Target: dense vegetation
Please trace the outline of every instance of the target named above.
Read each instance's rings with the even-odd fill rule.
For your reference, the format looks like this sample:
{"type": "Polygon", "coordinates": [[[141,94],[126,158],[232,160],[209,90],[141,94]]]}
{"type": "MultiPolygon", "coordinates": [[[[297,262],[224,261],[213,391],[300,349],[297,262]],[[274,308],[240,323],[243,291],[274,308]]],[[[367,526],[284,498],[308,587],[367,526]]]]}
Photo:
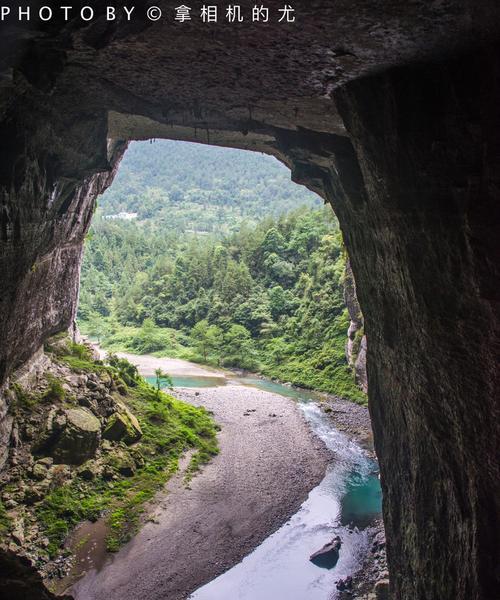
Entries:
{"type": "MultiPolygon", "coordinates": [[[[345,358],[345,346],[348,318],[343,299],[344,253],[338,224],[330,209],[304,207],[277,216],[266,211],[268,198],[265,194],[261,200],[256,199],[252,214],[265,213],[258,222],[234,219],[234,213],[221,215],[219,231],[203,235],[182,227],[178,211],[169,203],[170,219],[178,224],[177,232],[163,226],[159,215],[168,210],[157,202],[155,217],[139,221],[109,220],[98,214],[88,240],[82,272],[82,286],[79,316],[82,330],[98,338],[109,349],[181,357],[222,366],[240,367],[261,372],[295,384],[332,392],[359,401],[364,401],[345,358]]],[[[199,232],[208,210],[198,208],[193,229],[199,232]]],[[[131,203],[122,199],[112,210],[130,210],[131,203]]],[[[274,189],[271,194],[281,199],[279,189],[274,189]]],[[[109,211],[105,197],[100,204],[109,211]]],[[[274,168],[284,169],[275,161],[274,168]]],[[[209,168],[201,163],[202,172],[209,168]]]]}

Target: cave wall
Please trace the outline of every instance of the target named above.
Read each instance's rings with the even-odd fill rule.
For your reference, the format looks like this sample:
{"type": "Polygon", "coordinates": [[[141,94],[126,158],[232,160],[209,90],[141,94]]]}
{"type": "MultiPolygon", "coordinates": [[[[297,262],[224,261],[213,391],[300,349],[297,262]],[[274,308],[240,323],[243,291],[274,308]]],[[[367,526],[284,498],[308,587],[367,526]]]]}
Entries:
{"type": "Polygon", "coordinates": [[[334,203],[344,229],[366,322],[371,412],[377,452],[381,466],[391,583],[396,598],[493,598],[498,591],[499,491],[498,315],[500,292],[498,287],[500,259],[498,239],[500,175],[499,113],[490,95],[497,95],[500,77],[499,52],[493,51],[451,62],[396,70],[385,76],[353,83],[335,93],[336,102],[354,144],[367,193],[364,201],[350,197],[334,203]]]}
{"type": "MultiPolygon", "coordinates": [[[[164,28],[142,21],[108,24],[57,23],[42,29],[6,29],[0,62],[0,280],[0,381],[36,351],[48,336],[73,324],[82,246],[98,192],[110,182],[128,140],[162,137],[238,147],[271,153],[290,167],[294,180],[311,188],[333,205],[340,222],[351,261],[368,342],[369,401],[381,470],[392,595],[397,600],[493,600],[498,586],[499,511],[498,328],[499,275],[498,208],[499,191],[498,38],[500,15],[493,2],[476,5],[451,0],[444,6],[439,2],[323,2],[297,3],[304,13],[300,26],[285,28],[220,27],[208,33],[195,24],[185,33],[171,29],[166,45],[164,28]]],[[[9,438],[8,416],[0,424],[0,435],[9,438]]]]}
{"type": "Polygon", "coordinates": [[[344,276],[344,299],[350,318],[350,323],[347,334],[346,349],[346,358],[353,371],[357,385],[366,393],[368,392],[368,383],[366,363],[367,343],[366,336],[364,333],[364,319],[357,296],[354,276],[349,258],[347,258],[344,276]]]}

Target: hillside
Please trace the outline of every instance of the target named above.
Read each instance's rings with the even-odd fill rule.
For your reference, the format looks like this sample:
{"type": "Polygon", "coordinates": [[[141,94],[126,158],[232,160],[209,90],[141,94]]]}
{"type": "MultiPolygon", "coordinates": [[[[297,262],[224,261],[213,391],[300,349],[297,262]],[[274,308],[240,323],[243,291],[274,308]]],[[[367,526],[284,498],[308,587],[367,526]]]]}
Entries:
{"type": "Polygon", "coordinates": [[[104,216],[112,216],[121,213],[136,213],[139,220],[153,219],[164,229],[179,231],[228,232],[238,228],[242,220],[255,223],[267,216],[276,216],[303,206],[311,208],[321,206],[321,200],[313,193],[291,181],[289,170],[274,158],[266,155],[245,151],[164,140],[150,142],[132,142],[124,157],[114,183],[99,199],[99,211],[104,216]]]}

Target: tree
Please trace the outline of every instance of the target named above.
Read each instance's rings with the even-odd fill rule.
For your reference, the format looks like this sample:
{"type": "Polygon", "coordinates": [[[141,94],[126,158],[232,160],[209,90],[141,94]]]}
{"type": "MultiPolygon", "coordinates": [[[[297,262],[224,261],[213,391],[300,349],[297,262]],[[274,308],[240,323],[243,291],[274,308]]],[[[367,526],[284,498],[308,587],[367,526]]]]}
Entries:
{"type": "Polygon", "coordinates": [[[222,330],[216,325],[211,325],[208,329],[206,333],[206,340],[207,348],[209,353],[214,353],[217,357],[217,361],[220,366],[220,356],[222,349],[224,341],[223,334],[222,330]]]}
{"type": "Polygon", "coordinates": [[[258,290],[251,295],[248,300],[240,304],[234,311],[234,321],[238,324],[242,325],[250,331],[253,337],[258,337],[263,327],[267,327],[272,321],[267,294],[262,290],[258,290]]]}
{"type": "Polygon", "coordinates": [[[255,348],[250,333],[244,326],[235,324],[231,326],[229,330],[224,336],[224,364],[231,366],[240,366],[244,368],[250,369],[254,368],[256,364],[255,355],[255,348]]]}
{"type": "Polygon", "coordinates": [[[208,321],[205,319],[198,322],[191,330],[191,339],[193,342],[197,351],[203,356],[203,360],[207,363],[208,355],[215,353],[219,359],[220,352],[223,342],[223,334],[221,329],[215,325],[209,325],[208,321]]]}
{"type": "Polygon", "coordinates": [[[240,298],[247,298],[250,294],[254,286],[254,282],[247,265],[243,262],[237,262],[231,259],[227,263],[226,268],[214,285],[216,291],[222,300],[228,307],[232,307],[238,304],[240,298]]]}
{"type": "Polygon", "coordinates": [[[97,339],[97,343],[100,344],[101,343],[101,339],[107,335],[109,331],[109,321],[102,318],[100,314],[91,312],[88,315],[88,321],[89,325],[86,332],[89,336],[97,339]]]}
{"type": "Polygon", "coordinates": [[[208,320],[204,319],[195,324],[191,331],[191,339],[194,345],[198,352],[202,355],[205,363],[207,359],[208,349],[208,339],[207,337],[209,326],[208,320]]]}
{"type": "Polygon", "coordinates": [[[156,381],[157,396],[159,396],[160,391],[162,387],[166,387],[171,390],[173,389],[173,383],[171,377],[166,373],[161,370],[161,368],[157,368],[155,371],[156,381]]]}
{"type": "Polygon", "coordinates": [[[269,289],[268,293],[269,299],[269,307],[273,319],[277,320],[284,315],[291,315],[297,308],[299,303],[298,300],[290,290],[284,290],[281,285],[276,285],[269,289]]]}
{"type": "Polygon", "coordinates": [[[141,327],[133,338],[132,343],[133,348],[138,352],[142,354],[159,351],[163,349],[165,344],[160,334],[161,330],[156,327],[152,319],[145,319],[141,327]]]}
{"type": "Polygon", "coordinates": [[[276,227],[271,227],[267,232],[263,241],[262,245],[262,249],[265,255],[274,254],[280,255],[284,252],[285,246],[285,240],[282,234],[276,227]]]}

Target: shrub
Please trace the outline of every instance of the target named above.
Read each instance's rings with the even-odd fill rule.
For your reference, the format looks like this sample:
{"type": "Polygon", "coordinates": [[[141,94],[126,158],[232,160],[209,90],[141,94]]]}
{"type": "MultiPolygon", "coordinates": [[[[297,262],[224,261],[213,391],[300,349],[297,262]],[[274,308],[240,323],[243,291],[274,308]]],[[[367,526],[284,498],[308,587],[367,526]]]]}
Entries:
{"type": "Polygon", "coordinates": [[[48,384],[48,388],[44,393],[42,397],[44,401],[51,402],[59,402],[64,400],[66,394],[61,381],[58,378],[51,374],[47,374],[46,379],[48,384]]]}
{"type": "Polygon", "coordinates": [[[140,376],[136,366],[131,363],[127,360],[119,357],[115,354],[109,353],[106,361],[110,366],[117,370],[120,377],[124,383],[130,386],[135,387],[140,379],[140,376]]]}
{"type": "Polygon", "coordinates": [[[40,398],[35,394],[31,393],[26,390],[18,383],[13,383],[11,388],[15,395],[16,402],[16,406],[22,409],[29,410],[33,409],[38,403],[40,398]]]}

